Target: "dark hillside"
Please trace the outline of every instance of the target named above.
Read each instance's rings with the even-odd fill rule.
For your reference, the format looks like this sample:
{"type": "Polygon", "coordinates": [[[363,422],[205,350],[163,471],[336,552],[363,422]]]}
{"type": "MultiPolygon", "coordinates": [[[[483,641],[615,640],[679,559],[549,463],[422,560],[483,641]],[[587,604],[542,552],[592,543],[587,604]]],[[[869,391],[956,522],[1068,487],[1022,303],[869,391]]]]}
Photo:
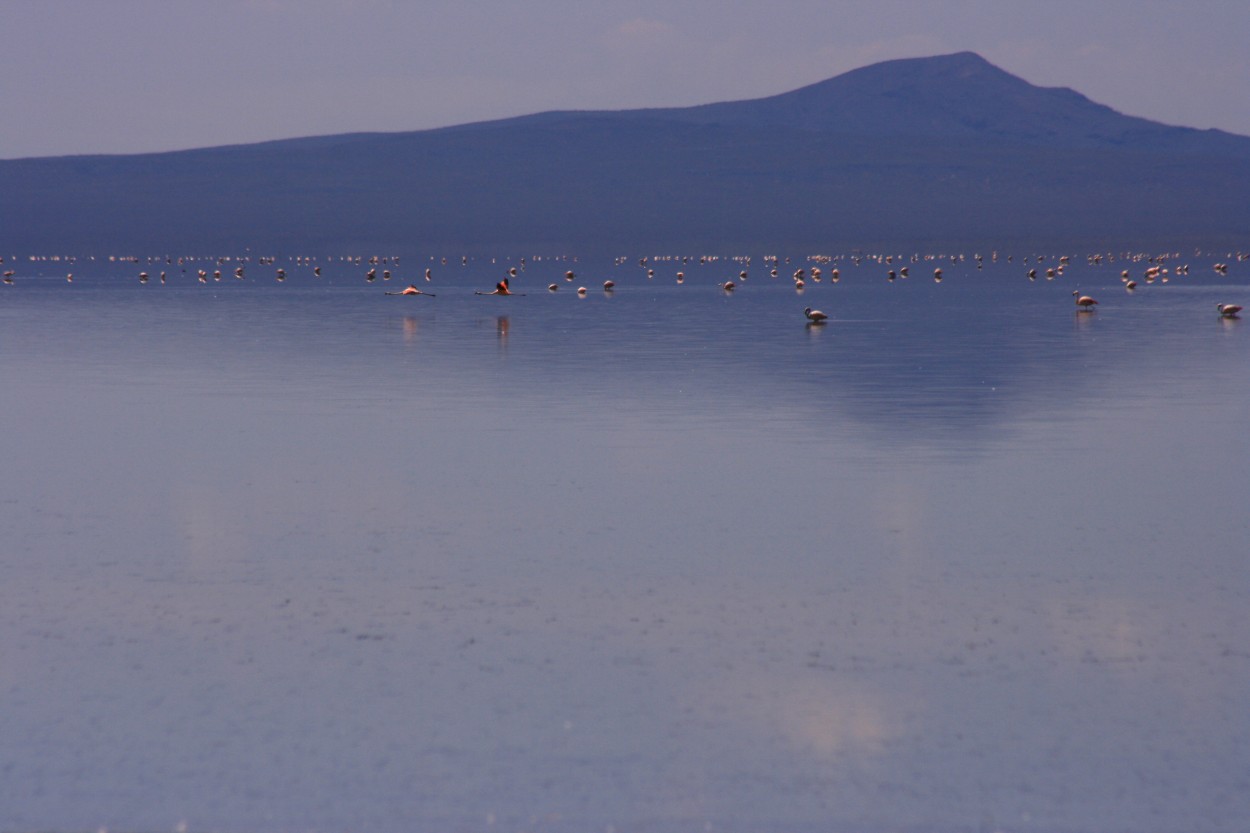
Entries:
{"type": "Polygon", "coordinates": [[[751,247],[827,249],[871,245],[1070,243],[1117,245],[1236,243],[1250,230],[1250,137],[1172,127],[1124,116],[1069,90],[1036,88],[969,53],[882,63],[775,97],[697,107],[614,112],[559,112],[413,133],[344,135],[147,155],[44,158],[0,161],[0,252],[233,251],[249,246],[270,251],[487,250],[523,247],[591,252],[669,246],[715,249],[751,247]]]}

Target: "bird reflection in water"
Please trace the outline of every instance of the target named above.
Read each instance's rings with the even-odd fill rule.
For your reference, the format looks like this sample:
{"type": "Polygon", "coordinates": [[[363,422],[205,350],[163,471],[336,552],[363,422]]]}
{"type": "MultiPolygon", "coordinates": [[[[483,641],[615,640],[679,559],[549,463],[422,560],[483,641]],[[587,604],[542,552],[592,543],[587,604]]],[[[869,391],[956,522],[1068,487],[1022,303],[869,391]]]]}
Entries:
{"type": "Polygon", "coordinates": [[[401,321],[402,325],[403,339],[404,343],[410,345],[415,343],[418,333],[419,325],[418,318],[411,316],[404,316],[401,321]]]}
{"type": "Polygon", "coordinates": [[[496,330],[498,342],[500,348],[506,348],[510,329],[510,321],[508,316],[496,316],[496,330]]]}

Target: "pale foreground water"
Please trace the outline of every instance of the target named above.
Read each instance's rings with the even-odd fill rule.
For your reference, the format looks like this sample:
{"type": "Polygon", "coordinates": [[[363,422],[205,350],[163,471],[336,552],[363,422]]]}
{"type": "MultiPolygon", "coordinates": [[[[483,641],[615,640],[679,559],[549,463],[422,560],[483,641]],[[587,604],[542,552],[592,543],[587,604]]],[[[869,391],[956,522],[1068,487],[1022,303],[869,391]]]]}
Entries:
{"type": "Polygon", "coordinates": [[[774,281],[757,257],[737,293],[719,291],[736,262],[627,264],[530,261],[512,282],[525,297],[474,297],[519,261],[434,262],[434,282],[421,281],[425,261],[402,262],[391,283],[365,284],[362,267],[335,265],[322,279],[292,264],[285,284],[255,264],[244,281],[186,278],[139,286],[132,265],[98,265],[69,284],[54,265],[20,266],[14,286],[0,286],[0,472],[0,831],[197,831],[1040,831],[1250,831],[1250,322],[1220,320],[1215,303],[1250,301],[1244,261],[1219,277],[1198,257],[1190,275],[1124,292],[1119,261],[1090,267],[1079,256],[1061,278],[1028,282],[1021,263],[946,263],[940,286],[926,263],[891,285],[884,265],[839,263],[843,280],[790,288],[797,257],[774,281]],[[1101,300],[1096,314],[1075,313],[1070,292],[1078,286],[1101,300]],[[438,298],[384,297],[413,278],[438,298]],[[804,306],[830,313],[826,327],[806,327],[804,306]]]}

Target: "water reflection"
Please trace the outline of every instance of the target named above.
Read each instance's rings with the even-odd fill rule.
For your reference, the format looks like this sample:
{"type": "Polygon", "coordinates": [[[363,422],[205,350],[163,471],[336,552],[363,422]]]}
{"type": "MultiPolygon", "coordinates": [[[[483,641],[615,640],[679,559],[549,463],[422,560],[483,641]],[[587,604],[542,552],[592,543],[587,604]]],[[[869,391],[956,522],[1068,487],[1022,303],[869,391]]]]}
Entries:
{"type": "MultiPolygon", "coordinates": [[[[612,275],[621,287],[609,304],[599,293],[476,298],[501,268],[487,263],[403,313],[353,275],[250,285],[110,287],[76,271],[74,283],[21,281],[0,310],[0,358],[10,430],[0,436],[7,488],[0,492],[0,690],[11,730],[0,753],[8,790],[0,828],[150,827],[185,818],[193,829],[548,829],[964,830],[1241,829],[1250,817],[1246,657],[1245,466],[1211,464],[1213,448],[1241,460],[1250,393],[1237,384],[1250,351],[1238,320],[1211,327],[1211,305],[1244,296],[1245,286],[1170,283],[1104,295],[1097,314],[1073,312],[1071,275],[1049,282],[946,266],[945,281],[868,279],[845,263],[839,284],[811,282],[800,300],[787,279],[755,275],[729,297],[716,285],[735,269],[684,263],[684,285],[580,263],[586,281],[612,275]],[[819,305],[833,320],[811,328],[802,309],[819,305]]],[[[527,264],[513,286],[544,286],[568,268],[527,264]]]]}
{"type": "Polygon", "coordinates": [[[418,317],[410,316],[404,316],[401,320],[404,343],[410,345],[415,343],[418,333],[420,324],[418,317]]]}

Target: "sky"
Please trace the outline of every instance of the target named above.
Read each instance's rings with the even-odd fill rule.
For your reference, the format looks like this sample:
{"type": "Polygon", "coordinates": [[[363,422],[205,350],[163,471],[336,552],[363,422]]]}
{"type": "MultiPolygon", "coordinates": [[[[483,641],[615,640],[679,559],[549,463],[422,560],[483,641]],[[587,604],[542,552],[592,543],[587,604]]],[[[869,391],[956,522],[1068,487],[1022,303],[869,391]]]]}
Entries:
{"type": "Polygon", "coordinates": [[[969,50],[1036,85],[1069,87],[1124,113],[1172,124],[1250,134],[1250,3],[1245,0],[961,0],[641,0],[599,4],[576,0],[113,0],[0,0],[0,158],[101,153],[138,153],[351,132],[417,130],[558,109],[617,109],[689,105],[774,95],[879,61],[969,50]]]}

